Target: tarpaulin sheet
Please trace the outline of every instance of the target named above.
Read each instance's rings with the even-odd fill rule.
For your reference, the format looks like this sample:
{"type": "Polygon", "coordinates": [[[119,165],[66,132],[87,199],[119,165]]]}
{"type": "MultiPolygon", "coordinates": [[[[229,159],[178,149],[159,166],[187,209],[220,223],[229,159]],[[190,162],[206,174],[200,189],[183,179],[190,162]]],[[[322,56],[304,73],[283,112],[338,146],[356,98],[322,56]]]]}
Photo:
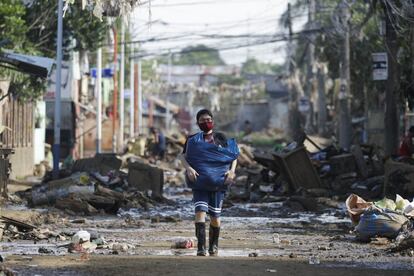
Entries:
{"type": "Polygon", "coordinates": [[[228,139],[226,148],[217,145],[208,143],[204,141],[203,133],[201,132],[188,139],[187,143],[186,156],[186,160],[190,165],[199,175],[194,183],[187,178],[187,183],[189,187],[198,190],[213,191],[224,190],[227,188],[225,184],[225,174],[229,169],[232,162],[237,159],[239,153],[239,149],[235,140],[233,139],[228,139]]]}

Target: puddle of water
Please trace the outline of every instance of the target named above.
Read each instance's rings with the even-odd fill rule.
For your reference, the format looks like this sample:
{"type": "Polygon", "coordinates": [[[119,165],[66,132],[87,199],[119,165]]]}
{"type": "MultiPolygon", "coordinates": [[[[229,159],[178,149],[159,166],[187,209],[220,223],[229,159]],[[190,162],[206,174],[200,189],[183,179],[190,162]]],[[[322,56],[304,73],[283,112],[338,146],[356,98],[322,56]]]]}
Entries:
{"type": "MultiPolygon", "coordinates": [[[[282,251],[279,252],[273,249],[262,249],[258,250],[254,249],[250,249],[219,249],[219,257],[248,257],[250,253],[256,253],[258,257],[265,256],[278,256],[283,255],[284,252],[282,251]]],[[[180,249],[158,250],[154,250],[145,250],[141,252],[141,254],[157,256],[173,256],[177,255],[184,256],[196,256],[196,249],[180,249]]]]}
{"type": "Polygon", "coordinates": [[[41,243],[36,244],[32,243],[10,242],[2,242],[1,241],[0,246],[3,250],[0,253],[0,255],[6,255],[4,256],[11,255],[41,255],[38,251],[40,247],[46,248],[51,250],[55,253],[51,255],[63,255],[67,254],[67,248],[63,247],[57,247],[66,243],[59,244],[41,243]]]}

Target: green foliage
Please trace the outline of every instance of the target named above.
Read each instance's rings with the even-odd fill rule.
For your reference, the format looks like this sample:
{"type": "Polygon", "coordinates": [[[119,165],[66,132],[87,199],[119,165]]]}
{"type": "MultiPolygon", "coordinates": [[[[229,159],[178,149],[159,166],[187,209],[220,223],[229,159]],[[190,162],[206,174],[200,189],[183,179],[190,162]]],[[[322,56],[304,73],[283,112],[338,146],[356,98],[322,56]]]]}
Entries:
{"type": "Polygon", "coordinates": [[[244,74],[278,74],[282,72],[282,66],[277,64],[262,63],[254,58],[250,58],[243,63],[241,71],[244,74]]]}
{"type": "Polygon", "coordinates": [[[203,65],[212,66],[221,65],[225,65],[225,63],[221,57],[218,50],[213,48],[208,47],[204,45],[198,45],[196,46],[190,46],[185,48],[180,52],[178,60],[174,61],[174,65],[203,65]]]}
{"type": "MultiPolygon", "coordinates": [[[[55,58],[56,51],[57,18],[56,14],[57,6],[57,1],[39,0],[28,1],[25,6],[21,0],[2,0],[0,3],[0,40],[7,39],[11,42],[4,47],[12,49],[16,52],[55,58]]],[[[107,24],[105,20],[101,21],[92,15],[91,11],[81,9],[80,3],[70,5],[70,9],[67,12],[63,24],[64,52],[67,56],[71,49],[80,50],[94,49],[105,40],[107,24]],[[76,40],[76,44],[72,43],[76,40]]],[[[0,67],[0,76],[7,76],[11,81],[9,92],[15,97],[24,101],[38,99],[43,93],[47,82],[29,75],[0,67]]]]}
{"type": "MultiPolygon", "coordinates": [[[[351,39],[350,43],[351,55],[350,59],[351,73],[351,92],[353,99],[353,114],[361,112],[361,104],[364,100],[363,90],[367,89],[368,99],[374,99],[378,97],[378,91],[385,91],[385,81],[372,81],[372,61],[371,54],[377,52],[388,52],[384,37],[379,34],[380,19],[390,16],[397,31],[397,41],[399,49],[397,58],[398,62],[399,90],[395,92],[400,96],[402,105],[408,102],[410,109],[414,110],[414,86],[411,82],[414,78],[414,25],[405,14],[404,10],[403,1],[392,1],[395,12],[388,14],[384,14],[383,1],[353,1],[351,8],[351,39]]],[[[342,0],[324,0],[323,5],[330,8],[330,12],[317,11],[316,18],[318,25],[325,30],[316,34],[315,48],[317,61],[325,62],[328,66],[328,74],[333,79],[339,78],[340,58],[342,54],[343,36],[339,22],[332,23],[339,15],[338,5],[342,0]]],[[[296,41],[294,58],[297,65],[305,75],[306,72],[306,54],[309,41],[309,35],[301,35],[296,41]]],[[[302,0],[296,0],[292,6],[292,18],[307,10],[308,1],[302,0]]],[[[367,104],[369,108],[380,108],[375,100],[370,100],[367,104]]],[[[281,21],[287,28],[287,11],[281,21]]]]}
{"type": "Polygon", "coordinates": [[[227,75],[219,75],[218,78],[218,85],[224,84],[235,85],[241,85],[245,83],[245,79],[242,78],[237,76],[227,75]]]}
{"type": "MultiPolygon", "coordinates": [[[[24,18],[27,12],[25,7],[21,1],[13,0],[4,0],[0,2],[0,38],[3,39],[8,40],[6,47],[20,53],[36,53],[35,48],[31,42],[27,40],[28,27],[24,18]]],[[[38,78],[9,69],[0,66],[0,75],[11,80],[8,93],[22,100],[25,100],[38,97],[45,87],[44,82],[38,78]]],[[[6,95],[0,95],[3,97],[6,95]]]]}
{"type": "MultiPolygon", "coordinates": [[[[95,49],[102,44],[106,36],[107,24],[105,17],[102,22],[97,18],[88,10],[82,10],[79,2],[70,6],[63,20],[63,40],[64,52],[67,56],[70,50],[86,50],[95,49]],[[75,45],[72,41],[76,41],[75,45]]],[[[34,0],[31,4],[27,6],[27,13],[26,20],[31,29],[28,34],[28,39],[34,43],[44,55],[54,57],[56,52],[57,20],[56,12],[57,8],[56,1],[51,2],[47,0],[34,0]]]]}
{"type": "Polygon", "coordinates": [[[27,29],[25,22],[22,18],[25,14],[25,8],[19,0],[2,0],[0,3],[0,40],[7,39],[11,42],[8,46],[12,48],[19,49],[19,47],[24,46],[25,36],[27,29]]]}

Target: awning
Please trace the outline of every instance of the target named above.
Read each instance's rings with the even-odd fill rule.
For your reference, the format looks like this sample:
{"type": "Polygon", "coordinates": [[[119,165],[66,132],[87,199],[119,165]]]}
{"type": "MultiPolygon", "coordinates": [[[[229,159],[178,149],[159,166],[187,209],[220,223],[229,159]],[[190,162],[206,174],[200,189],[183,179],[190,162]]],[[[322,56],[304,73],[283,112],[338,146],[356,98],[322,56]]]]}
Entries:
{"type": "Polygon", "coordinates": [[[14,53],[10,51],[5,50],[0,53],[0,66],[1,66],[15,70],[25,73],[31,74],[46,79],[50,73],[55,61],[49,58],[20,54],[14,53]]]}

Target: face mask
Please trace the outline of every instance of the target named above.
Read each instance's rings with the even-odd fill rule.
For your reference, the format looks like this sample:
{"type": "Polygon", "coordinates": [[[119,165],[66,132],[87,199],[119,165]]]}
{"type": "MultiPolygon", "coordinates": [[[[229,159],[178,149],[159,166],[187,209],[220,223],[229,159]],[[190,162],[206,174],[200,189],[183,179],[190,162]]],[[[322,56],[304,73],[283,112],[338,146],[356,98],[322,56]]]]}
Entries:
{"type": "Polygon", "coordinates": [[[213,129],[214,125],[215,124],[211,121],[212,122],[207,122],[199,123],[198,125],[200,129],[204,132],[208,132],[213,129]]]}

